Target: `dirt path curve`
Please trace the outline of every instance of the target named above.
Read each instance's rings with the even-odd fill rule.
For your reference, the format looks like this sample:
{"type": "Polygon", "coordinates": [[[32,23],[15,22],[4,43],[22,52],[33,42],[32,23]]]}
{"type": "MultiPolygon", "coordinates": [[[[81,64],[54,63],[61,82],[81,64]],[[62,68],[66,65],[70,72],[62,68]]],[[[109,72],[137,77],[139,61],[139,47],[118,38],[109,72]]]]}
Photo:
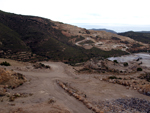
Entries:
{"type": "Polygon", "coordinates": [[[50,72],[38,72],[18,71],[16,71],[25,75],[29,81],[22,86],[17,88],[10,92],[16,93],[14,92],[25,93],[33,93],[33,96],[26,98],[19,98],[15,100],[16,104],[21,107],[25,106],[24,105],[24,104],[33,105],[36,103],[40,103],[48,101],[49,98],[54,98],[57,102],[59,105],[63,106],[73,113],[92,113],[92,111],[88,109],[80,102],[73,97],[69,95],[61,88],[56,84],[56,80],[68,81],[74,79],[74,75],[73,74],[68,72],[69,68],[67,65],[59,62],[41,62],[47,65],[50,65],[52,69],[51,70],[50,72]]]}
{"type": "Polygon", "coordinates": [[[81,45],[79,44],[88,40],[90,40],[94,42],[95,43],[97,43],[95,40],[89,37],[88,37],[83,40],[79,41],[75,43],[77,46],[83,46],[81,45]]]}

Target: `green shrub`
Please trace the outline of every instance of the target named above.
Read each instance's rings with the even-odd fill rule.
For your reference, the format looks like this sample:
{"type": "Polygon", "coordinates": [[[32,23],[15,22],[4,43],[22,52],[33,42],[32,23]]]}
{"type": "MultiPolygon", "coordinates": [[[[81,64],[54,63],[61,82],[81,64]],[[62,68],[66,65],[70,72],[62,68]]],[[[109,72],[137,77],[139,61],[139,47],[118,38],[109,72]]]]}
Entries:
{"type": "Polygon", "coordinates": [[[137,68],[137,71],[142,71],[142,68],[137,68]]]}
{"type": "Polygon", "coordinates": [[[146,78],[147,81],[150,82],[150,73],[147,73],[145,78],[146,78]]]}
{"type": "Polygon", "coordinates": [[[44,67],[49,68],[51,67],[47,65],[44,67]]]}
{"type": "Polygon", "coordinates": [[[150,81],[150,73],[145,73],[147,74],[141,74],[138,78],[142,79],[146,79],[149,83],[150,81]]]}
{"type": "Polygon", "coordinates": [[[116,60],[112,61],[115,63],[118,63],[118,61],[116,60]]]}
{"type": "Polygon", "coordinates": [[[141,47],[142,45],[138,43],[137,44],[133,44],[132,47],[133,48],[141,47]]]}
{"type": "Polygon", "coordinates": [[[42,67],[45,67],[45,65],[41,63],[38,64],[42,67]]]}
{"type": "Polygon", "coordinates": [[[121,80],[122,78],[121,77],[117,78],[121,80]]]}
{"type": "Polygon", "coordinates": [[[116,37],[112,37],[113,40],[121,40],[121,39],[116,37]]]}
{"type": "Polygon", "coordinates": [[[123,64],[125,67],[129,65],[128,64],[127,62],[123,62],[125,63],[123,64]]]}
{"type": "Polygon", "coordinates": [[[5,61],[5,62],[0,63],[0,65],[7,66],[11,66],[10,63],[9,63],[5,61]]]}
{"type": "Polygon", "coordinates": [[[85,41],[80,43],[78,43],[82,45],[87,44],[93,44],[94,42],[90,40],[85,41]]]}
{"type": "Polygon", "coordinates": [[[117,79],[117,77],[115,76],[110,76],[109,79],[117,79]]]}

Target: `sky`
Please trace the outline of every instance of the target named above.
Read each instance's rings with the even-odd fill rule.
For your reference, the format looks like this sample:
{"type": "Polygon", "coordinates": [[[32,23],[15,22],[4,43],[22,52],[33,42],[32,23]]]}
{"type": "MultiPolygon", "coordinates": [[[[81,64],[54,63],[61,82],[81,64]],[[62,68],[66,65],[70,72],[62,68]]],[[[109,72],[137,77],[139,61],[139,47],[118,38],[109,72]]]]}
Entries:
{"type": "Polygon", "coordinates": [[[149,3],[150,5],[150,0],[0,0],[0,10],[13,13],[25,15],[29,15],[38,16],[50,19],[52,20],[70,24],[89,29],[96,28],[103,28],[115,30],[117,32],[134,31],[150,31],[150,8],[149,3]]]}

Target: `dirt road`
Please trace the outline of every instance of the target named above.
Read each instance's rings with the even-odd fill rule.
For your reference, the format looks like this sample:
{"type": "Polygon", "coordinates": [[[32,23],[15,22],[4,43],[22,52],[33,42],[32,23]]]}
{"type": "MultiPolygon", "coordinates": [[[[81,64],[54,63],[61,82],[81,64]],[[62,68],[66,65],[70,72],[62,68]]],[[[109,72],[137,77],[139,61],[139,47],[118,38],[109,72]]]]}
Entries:
{"type": "MultiPolygon", "coordinates": [[[[34,72],[28,71],[22,71],[14,70],[17,72],[24,74],[28,80],[29,81],[22,86],[10,91],[12,93],[30,93],[34,94],[30,97],[24,98],[20,98],[16,99],[13,103],[15,103],[15,106],[6,106],[10,109],[17,108],[22,108],[27,111],[30,111],[32,107],[38,104],[47,102],[48,100],[52,98],[52,99],[56,100],[56,104],[63,107],[65,109],[66,109],[72,113],[92,113],[92,111],[88,109],[80,102],[73,97],[69,95],[61,88],[56,84],[56,80],[64,80],[62,79],[66,80],[64,81],[72,79],[72,75],[66,74],[68,73],[64,70],[67,66],[62,63],[58,62],[59,63],[48,62],[50,63],[44,63],[51,66],[51,70],[49,72],[45,72],[35,71],[34,72]]],[[[49,109],[46,109],[44,113],[47,113],[49,109]]],[[[9,103],[5,103],[6,105],[9,103]]],[[[41,112],[43,113],[42,110],[41,112]]],[[[40,110],[40,107],[39,108],[40,110]]],[[[39,113],[39,110],[38,111],[39,113]]]]}
{"type": "MultiPolygon", "coordinates": [[[[57,85],[56,80],[60,80],[68,83],[72,86],[76,88],[81,92],[83,92],[87,95],[87,99],[91,101],[108,100],[126,97],[133,97],[146,99],[150,100],[150,97],[140,94],[136,91],[132,90],[129,90],[122,86],[115,84],[115,85],[97,80],[93,77],[96,75],[90,75],[86,74],[82,75],[76,74],[73,71],[72,67],[67,65],[60,62],[41,62],[47,65],[50,65],[51,69],[49,70],[39,70],[41,69],[35,70],[17,70],[17,68],[13,66],[8,68],[10,69],[14,69],[14,71],[21,73],[25,75],[28,81],[26,83],[19,87],[13,90],[9,90],[10,93],[25,93],[29,94],[30,93],[34,95],[24,98],[18,98],[13,102],[8,102],[8,101],[0,103],[0,113],[3,111],[3,113],[11,111],[18,109],[22,109],[26,113],[32,112],[33,113],[59,113],[57,112],[52,112],[53,108],[57,108],[63,113],[92,113],[92,111],[88,109],[85,105],[73,97],[71,96],[66,92],[59,86],[57,85]],[[56,101],[54,104],[50,105],[48,103],[49,99],[52,99],[56,101]]],[[[20,113],[22,112],[18,112],[16,113],[20,113]]]]}

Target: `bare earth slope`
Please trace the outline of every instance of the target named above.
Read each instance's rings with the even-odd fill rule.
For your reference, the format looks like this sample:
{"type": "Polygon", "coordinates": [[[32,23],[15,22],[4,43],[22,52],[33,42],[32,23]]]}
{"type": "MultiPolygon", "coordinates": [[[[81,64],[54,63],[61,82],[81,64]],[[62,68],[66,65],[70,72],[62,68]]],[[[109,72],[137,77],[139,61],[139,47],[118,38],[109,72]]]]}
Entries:
{"type": "Polygon", "coordinates": [[[129,37],[123,36],[108,32],[104,31],[99,31],[89,30],[75,26],[67,24],[65,24],[58,22],[53,21],[54,25],[55,25],[54,28],[62,31],[62,34],[66,35],[68,37],[73,37],[75,38],[71,38],[69,41],[77,45],[78,46],[82,47],[86,49],[90,49],[94,47],[98,48],[102,50],[109,51],[113,49],[117,50],[119,49],[123,51],[132,51],[130,50],[135,49],[135,47],[132,46],[135,45],[141,45],[138,47],[136,47],[137,50],[145,49],[149,47],[149,45],[144,43],[140,42],[134,40],[129,37]],[[90,42],[86,42],[90,40],[92,42],[88,43],[90,42]]]}

